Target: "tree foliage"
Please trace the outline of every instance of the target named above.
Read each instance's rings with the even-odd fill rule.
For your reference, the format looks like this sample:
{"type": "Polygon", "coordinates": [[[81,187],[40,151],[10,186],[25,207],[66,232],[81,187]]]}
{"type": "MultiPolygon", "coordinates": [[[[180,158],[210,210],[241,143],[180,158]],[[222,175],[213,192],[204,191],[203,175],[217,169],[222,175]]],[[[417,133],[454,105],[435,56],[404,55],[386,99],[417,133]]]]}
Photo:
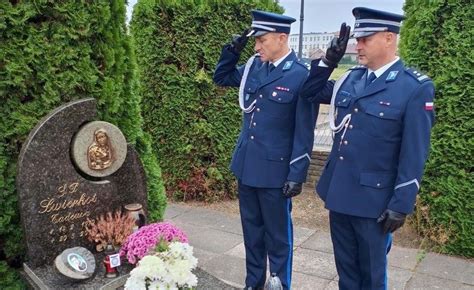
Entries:
{"type": "Polygon", "coordinates": [[[474,149],[474,61],[473,33],[474,29],[474,3],[468,0],[450,1],[446,0],[428,1],[407,0],[404,7],[407,17],[402,28],[400,49],[405,61],[427,73],[434,81],[436,89],[435,103],[436,115],[436,124],[432,132],[432,146],[417,206],[417,221],[420,232],[436,243],[441,251],[469,257],[474,257],[474,175],[473,171],[474,149]]]}
{"type": "MultiPolygon", "coordinates": [[[[135,6],[131,26],[132,35],[135,42],[140,77],[142,84],[140,93],[143,100],[143,113],[145,121],[145,130],[153,136],[153,148],[162,169],[168,194],[179,200],[196,199],[210,201],[235,196],[235,180],[228,167],[240,125],[240,111],[237,100],[237,89],[227,90],[216,87],[212,82],[212,75],[220,54],[222,46],[230,41],[232,34],[239,34],[251,24],[250,10],[256,8],[269,11],[282,11],[274,1],[238,0],[217,1],[167,0],[141,0],[135,6]]],[[[251,55],[253,44],[250,40],[241,61],[245,61],[251,55]]]]}

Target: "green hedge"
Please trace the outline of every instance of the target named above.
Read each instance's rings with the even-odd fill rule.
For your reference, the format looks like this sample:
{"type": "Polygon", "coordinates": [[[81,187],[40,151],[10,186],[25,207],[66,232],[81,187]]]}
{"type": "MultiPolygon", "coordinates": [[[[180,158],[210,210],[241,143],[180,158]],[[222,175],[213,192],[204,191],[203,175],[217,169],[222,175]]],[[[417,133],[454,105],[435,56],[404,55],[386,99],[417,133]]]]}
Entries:
{"type": "Polygon", "coordinates": [[[152,153],[149,138],[141,129],[143,123],[140,110],[141,101],[137,93],[138,83],[135,73],[136,67],[129,37],[126,33],[125,18],[125,2],[120,0],[110,1],[52,1],[41,0],[37,1],[0,1],[0,204],[0,271],[1,277],[0,288],[19,287],[16,275],[8,266],[22,266],[19,257],[23,250],[22,236],[15,184],[16,164],[20,149],[28,134],[41,118],[47,114],[54,108],[69,101],[93,96],[97,100],[101,119],[118,125],[124,133],[128,141],[135,144],[140,154],[148,176],[150,214],[152,220],[162,218],[166,202],[158,164],[152,153]]]}
{"type": "Polygon", "coordinates": [[[418,200],[416,217],[419,231],[435,243],[440,251],[474,258],[474,175],[473,171],[474,149],[474,52],[472,31],[474,31],[474,3],[468,0],[450,1],[423,1],[407,0],[404,7],[407,17],[402,28],[400,51],[406,62],[420,69],[433,78],[436,89],[435,103],[436,115],[436,124],[432,132],[432,146],[422,185],[421,193],[418,200]]]}
{"type": "MultiPolygon", "coordinates": [[[[241,114],[237,100],[237,89],[227,90],[216,87],[212,82],[212,75],[220,54],[222,46],[231,40],[231,34],[239,34],[251,24],[250,9],[257,8],[272,11],[283,11],[274,1],[239,0],[216,1],[201,1],[143,0],[136,3],[131,24],[131,32],[136,45],[137,59],[142,87],[140,93],[143,100],[143,114],[145,121],[145,130],[153,136],[153,147],[161,166],[168,194],[179,200],[193,199],[211,201],[235,196],[235,180],[229,169],[233,147],[239,131],[241,114]]],[[[253,51],[253,42],[250,41],[242,58],[243,63],[253,51]]]]}

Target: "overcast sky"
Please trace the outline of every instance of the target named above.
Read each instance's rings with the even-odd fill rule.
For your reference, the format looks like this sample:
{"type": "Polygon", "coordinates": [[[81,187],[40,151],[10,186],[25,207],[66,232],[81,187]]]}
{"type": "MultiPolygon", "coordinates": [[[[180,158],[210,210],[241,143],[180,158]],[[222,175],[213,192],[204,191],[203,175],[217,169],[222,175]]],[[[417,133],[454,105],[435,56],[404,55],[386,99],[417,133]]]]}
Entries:
{"type": "MultiPolygon", "coordinates": [[[[366,7],[388,11],[394,13],[403,14],[403,6],[404,0],[304,0],[304,25],[303,30],[305,33],[310,32],[333,32],[338,31],[341,23],[345,22],[353,27],[354,21],[352,14],[352,9],[359,6],[366,7]]],[[[299,33],[301,0],[280,0],[280,5],[286,10],[285,14],[298,20],[293,24],[291,33],[299,33]]],[[[137,0],[129,0],[128,15],[131,15],[131,11],[137,0]]]]}

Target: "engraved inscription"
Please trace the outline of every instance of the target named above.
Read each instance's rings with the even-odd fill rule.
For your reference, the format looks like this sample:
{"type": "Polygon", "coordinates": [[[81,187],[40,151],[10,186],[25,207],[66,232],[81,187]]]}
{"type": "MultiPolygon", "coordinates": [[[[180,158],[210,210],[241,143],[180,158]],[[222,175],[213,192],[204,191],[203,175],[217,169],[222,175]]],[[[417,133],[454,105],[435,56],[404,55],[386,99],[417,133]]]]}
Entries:
{"type": "Polygon", "coordinates": [[[87,218],[91,217],[91,213],[88,209],[90,205],[97,203],[97,193],[91,194],[80,191],[80,182],[73,182],[60,185],[55,192],[39,202],[39,208],[38,213],[42,215],[47,215],[50,223],[48,229],[50,244],[61,243],[74,239],[80,239],[85,238],[86,232],[87,218]]]}

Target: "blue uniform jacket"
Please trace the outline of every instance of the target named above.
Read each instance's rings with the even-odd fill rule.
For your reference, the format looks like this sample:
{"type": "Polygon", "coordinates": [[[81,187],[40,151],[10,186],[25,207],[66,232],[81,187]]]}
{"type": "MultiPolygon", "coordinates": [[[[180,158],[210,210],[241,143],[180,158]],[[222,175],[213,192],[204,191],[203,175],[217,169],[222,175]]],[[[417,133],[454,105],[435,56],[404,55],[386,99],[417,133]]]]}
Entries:
{"type": "MultiPolygon", "coordinates": [[[[318,107],[299,97],[300,90],[308,74],[308,70],[305,65],[299,63],[293,51],[272,72],[268,74],[268,64],[262,62],[257,55],[249,71],[244,88],[245,98],[245,108],[256,99],[255,109],[251,112],[243,114],[241,131],[232,157],[231,170],[244,185],[262,188],[279,188],[283,186],[285,181],[304,182],[310,162],[314,136],[314,128],[318,107]]],[[[239,60],[239,56],[232,52],[225,45],[215,71],[213,80],[219,85],[236,87],[240,86],[245,66],[236,66],[239,60]]]]}
{"type": "MultiPolygon", "coordinates": [[[[386,208],[406,214],[413,212],[416,196],[419,190],[422,176],[430,145],[430,133],[434,120],[433,102],[434,94],[434,83],[426,76],[410,68],[406,68],[400,59],[382,75],[366,87],[366,68],[362,66],[354,67],[337,92],[335,103],[337,110],[336,125],[340,123],[344,116],[351,113],[351,119],[345,128],[335,135],[332,149],[316,189],[328,209],[340,213],[362,217],[377,218],[386,208]]],[[[330,103],[334,85],[333,81],[326,82],[330,68],[318,67],[317,61],[312,66],[309,78],[302,91],[302,97],[314,102],[330,103]]]]}

